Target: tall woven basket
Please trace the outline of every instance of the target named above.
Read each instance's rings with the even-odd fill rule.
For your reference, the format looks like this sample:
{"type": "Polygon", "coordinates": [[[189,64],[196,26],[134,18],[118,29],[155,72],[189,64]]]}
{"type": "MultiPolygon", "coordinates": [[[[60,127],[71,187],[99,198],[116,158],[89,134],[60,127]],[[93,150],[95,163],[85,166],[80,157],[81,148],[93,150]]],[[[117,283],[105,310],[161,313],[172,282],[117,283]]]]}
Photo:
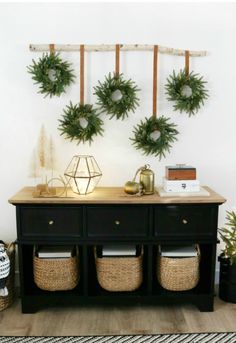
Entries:
{"type": "Polygon", "coordinates": [[[178,258],[161,256],[158,252],[157,261],[157,277],[159,282],[162,287],[168,290],[175,291],[182,291],[189,290],[193,288],[198,284],[200,272],[199,273],[200,257],[200,250],[199,245],[196,245],[197,252],[197,256],[191,257],[182,257],[178,258]]]}
{"type": "Polygon", "coordinates": [[[7,308],[13,303],[15,296],[15,244],[13,243],[7,244],[5,243],[6,250],[10,260],[10,273],[7,280],[6,286],[8,290],[8,295],[6,296],[0,296],[0,311],[2,311],[7,308]]]}
{"type": "Polygon", "coordinates": [[[96,246],[94,252],[96,268],[98,282],[102,288],[108,291],[116,292],[127,291],[134,291],[138,289],[141,285],[143,280],[143,247],[139,256],[135,257],[98,257],[96,246]]]}
{"type": "Polygon", "coordinates": [[[80,275],[79,270],[79,253],[77,248],[76,250],[76,256],[65,258],[53,259],[55,258],[46,259],[48,258],[40,258],[36,256],[36,249],[34,249],[33,264],[34,282],[40,289],[48,291],[52,291],[71,290],[75,288],[78,284],[80,275]]]}

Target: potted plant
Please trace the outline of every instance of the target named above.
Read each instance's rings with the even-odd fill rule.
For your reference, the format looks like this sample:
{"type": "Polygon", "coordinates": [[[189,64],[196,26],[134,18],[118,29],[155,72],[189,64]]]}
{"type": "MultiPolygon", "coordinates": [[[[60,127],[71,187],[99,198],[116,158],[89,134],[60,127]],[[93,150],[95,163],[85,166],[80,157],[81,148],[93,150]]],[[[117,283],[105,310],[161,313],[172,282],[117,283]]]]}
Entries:
{"type": "Polygon", "coordinates": [[[236,213],[233,211],[227,211],[225,227],[219,229],[220,237],[225,244],[225,246],[221,254],[218,259],[220,263],[220,271],[219,292],[219,296],[222,300],[234,303],[236,303],[236,213]]]}

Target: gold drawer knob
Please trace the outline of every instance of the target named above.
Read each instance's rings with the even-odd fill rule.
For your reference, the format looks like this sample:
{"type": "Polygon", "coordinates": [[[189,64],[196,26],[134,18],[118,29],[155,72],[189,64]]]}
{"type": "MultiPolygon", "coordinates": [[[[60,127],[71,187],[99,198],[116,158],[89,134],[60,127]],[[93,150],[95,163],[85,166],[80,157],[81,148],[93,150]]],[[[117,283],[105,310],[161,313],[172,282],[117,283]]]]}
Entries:
{"type": "Polygon", "coordinates": [[[55,224],[54,223],[54,221],[53,220],[49,220],[48,224],[51,225],[55,224]]]}
{"type": "Polygon", "coordinates": [[[188,221],[185,219],[183,219],[182,222],[184,224],[188,224],[188,221]]]}
{"type": "Polygon", "coordinates": [[[117,226],[120,225],[120,221],[118,220],[116,220],[115,223],[117,226]]]}

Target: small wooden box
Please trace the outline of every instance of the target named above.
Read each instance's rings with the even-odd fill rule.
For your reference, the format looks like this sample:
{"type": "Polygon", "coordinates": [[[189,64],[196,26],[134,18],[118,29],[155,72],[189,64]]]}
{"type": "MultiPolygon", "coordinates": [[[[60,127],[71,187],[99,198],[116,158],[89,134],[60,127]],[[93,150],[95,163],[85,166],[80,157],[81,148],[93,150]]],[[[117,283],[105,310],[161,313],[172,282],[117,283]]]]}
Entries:
{"type": "Polygon", "coordinates": [[[195,168],[191,166],[183,165],[177,165],[173,166],[166,166],[166,172],[165,176],[167,180],[196,180],[196,168],[195,168]]]}

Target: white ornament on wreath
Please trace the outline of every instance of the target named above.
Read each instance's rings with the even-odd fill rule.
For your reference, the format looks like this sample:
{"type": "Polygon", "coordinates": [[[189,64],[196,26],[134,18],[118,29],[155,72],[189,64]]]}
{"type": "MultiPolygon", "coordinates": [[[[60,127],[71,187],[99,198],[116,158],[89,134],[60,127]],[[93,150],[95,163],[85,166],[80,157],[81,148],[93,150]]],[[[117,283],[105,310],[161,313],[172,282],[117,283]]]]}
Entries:
{"type": "Polygon", "coordinates": [[[50,81],[55,82],[57,79],[57,75],[55,70],[53,69],[49,69],[48,72],[48,79],[49,77],[50,81]]]}
{"type": "Polygon", "coordinates": [[[186,85],[184,85],[181,89],[181,95],[187,98],[191,97],[192,95],[192,90],[190,86],[186,85]]]}
{"type": "Polygon", "coordinates": [[[87,127],[88,125],[88,121],[84,118],[80,117],[82,118],[79,118],[79,123],[80,125],[83,129],[87,127]]]}
{"type": "Polygon", "coordinates": [[[157,130],[153,131],[151,134],[150,132],[150,137],[152,140],[156,141],[160,138],[161,134],[161,132],[157,130]]]}
{"type": "Polygon", "coordinates": [[[111,95],[111,97],[112,101],[116,102],[121,100],[123,97],[123,96],[122,92],[118,89],[114,91],[111,95]]]}

